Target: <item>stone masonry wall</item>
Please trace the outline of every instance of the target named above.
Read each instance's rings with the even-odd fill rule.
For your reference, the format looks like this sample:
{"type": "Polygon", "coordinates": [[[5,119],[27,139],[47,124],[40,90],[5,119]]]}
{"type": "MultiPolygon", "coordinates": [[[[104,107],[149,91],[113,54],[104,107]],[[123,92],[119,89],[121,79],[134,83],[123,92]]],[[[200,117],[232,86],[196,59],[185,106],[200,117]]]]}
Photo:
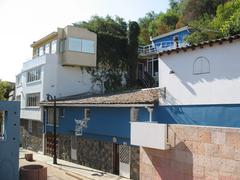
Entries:
{"type": "Polygon", "coordinates": [[[240,129],[228,128],[221,128],[198,126],[170,125],[168,133],[169,135],[169,142],[171,145],[171,150],[161,150],[146,148],[140,148],[140,180],[191,180],[195,179],[202,180],[240,180],[240,129]]]}
{"type": "Polygon", "coordinates": [[[41,122],[33,121],[32,122],[32,133],[29,132],[28,124],[28,120],[21,119],[21,125],[20,136],[21,142],[20,142],[23,148],[28,149],[35,151],[35,152],[42,151],[42,133],[40,132],[42,124],[41,122]]]}
{"type": "Polygon", "coordinates": [[[112,143],[108,143],[106,142],[93,140],[89,139],[85,139],[81,137],[76,137],[76,142],[77,142],[76,146],[77,152],[77,160],[72,160],[71,157],[71,136],[65,135],[58,135],[59,144],[58,153],[59,158],[76,163],[93,168],[112,173],[113,172],[112,161],[112,156],[113,158],[112,151],[112,143]]]}
{"type": "Polygon", "coordinates": [[[131,159],[130,168],[130,178],[134,180],[139,180],[139,168],[140,152],[140,148],[138,147],[131,147],[131,156],[130,161],[131,159]]]}

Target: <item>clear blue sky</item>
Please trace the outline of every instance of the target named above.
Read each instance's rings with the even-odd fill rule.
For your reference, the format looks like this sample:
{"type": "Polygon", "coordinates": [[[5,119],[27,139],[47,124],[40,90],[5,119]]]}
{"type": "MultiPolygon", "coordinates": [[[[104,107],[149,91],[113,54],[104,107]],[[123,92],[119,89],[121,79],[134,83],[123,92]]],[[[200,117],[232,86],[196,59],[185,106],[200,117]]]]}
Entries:
{"type": "Polygon", "coordinates": [[[165,12],[168,7],[168,0],[158,1],[160,0],[0,0],[0,15],[1,29],[0,27],[1,40],[0,47],[1,51],[0,72],[0,79],[11,81],[15,81],[15,75],[19,73],[22,67],[23,62],[31,58],[32,51],[30,45],[32,42],[54,31],[56,31],[57,27],[63,27],[74,22],[91,19],[89,18],[93,15],[105,16],[108,14],[112,16],[117,15],[124,18],[126,21],[133,20],[138,20],[138,18],[143,17],[147,12],[152,11],[158,12],[162,11],[165,12]]]}

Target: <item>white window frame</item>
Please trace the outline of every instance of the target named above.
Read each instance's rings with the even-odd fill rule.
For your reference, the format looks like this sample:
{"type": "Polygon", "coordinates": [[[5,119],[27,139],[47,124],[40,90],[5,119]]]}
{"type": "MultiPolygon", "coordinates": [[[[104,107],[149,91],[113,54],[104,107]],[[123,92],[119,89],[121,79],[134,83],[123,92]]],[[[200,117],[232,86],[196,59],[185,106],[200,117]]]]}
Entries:
{"type": "Polygon", "coordinates": [[[41,67],[37,68],[36,68],[28,71],[27,74],[27,85],[29,83],[36,82],[41,80],[41,71],[42,73],[41,67]]]}
{"type": "Polygon", "coordinates": [[[84,108],[84,119],[90,120],[91,112],[90,108],[84,108]]]}
{"type": "Polygon", "coordinates": [[[196,58],[193,63],[193,75],[207,74],[210,73],[210,64],[209,60],[205,57],[201,56],[201,57],[196,58]],[[200,70],[197,69],[200,68],[200,70]]]}
{"type": "Polygon", "coordinates": [[[30,93],[32,94],[27,94],[26,97],[26,107],[29,108],[35,107],[39,107],[40,99],[40,93],[30,93]]]}
{"type": "Polygon", "coordinates": [[[6,136],[5,123],[6,125],[6,111],[0,111],[0,112],[2,115],[1,114],[0,118],[2,118],[1,123],[2,123],[0,127],[1,128],[0,131],[1,132],[0,137],[0,141],[3,140],[5,140],[6,136]]]}

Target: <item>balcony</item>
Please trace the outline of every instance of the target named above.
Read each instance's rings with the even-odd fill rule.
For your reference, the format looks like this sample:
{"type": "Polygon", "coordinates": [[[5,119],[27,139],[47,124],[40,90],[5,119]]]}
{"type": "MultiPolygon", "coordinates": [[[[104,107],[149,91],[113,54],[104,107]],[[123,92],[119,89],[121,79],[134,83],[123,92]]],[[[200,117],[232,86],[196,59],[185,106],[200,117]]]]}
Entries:
{"type": "MultiPolygon", "coordinates": [[[[174,42],[175,41],[162,41],[164,42],[160,42],[152,44],[151,44],[144,46],[139,46],[138,51],[139,55],[145,56],[143,55],[149,55],[164,51],[169,50],[176,48],[174,42]]],[[[183,47],[189,45],[185,42],[178,42],[178,47],[183,47]]]]}
{"type": "Polygon", "coordinates": [[[160,124],[156,122],[131,122],[131,145],[133,145],[145,147],[158,149],[162,150],[166,150],[169,149],[169,145],[167,143],[167,124],[160,124]]]}

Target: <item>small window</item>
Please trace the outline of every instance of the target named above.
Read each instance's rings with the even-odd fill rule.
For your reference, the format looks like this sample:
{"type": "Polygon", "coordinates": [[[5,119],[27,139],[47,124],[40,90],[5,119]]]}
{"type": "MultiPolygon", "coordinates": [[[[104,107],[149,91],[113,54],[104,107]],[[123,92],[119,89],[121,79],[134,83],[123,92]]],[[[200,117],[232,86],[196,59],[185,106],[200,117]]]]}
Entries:
{"type": "Polygon", "coordinates": [[[88,119],[89,121],[90,117],[90,109],[89,108],[85,108],[84,111],[84,119],[88,119]]]}
{"type": "Polygon", "coordinates": [[[6,138],[5,126],[6,116],[6,112],[4,111],[0,111],[0,140],[4,140],[5,136],[6,138]]]}
{"type": "Polygon", "coordinates": [[[139,109],[137,108],[133,108],[135,107],[131,108],[130,113],[130,119],[133,123],[134,122],[138,120],[139,109]]]}
{"type": "Polygon", "coordinates": [[[57,40],[55,40],[51,42],[51,54],[55,54],[57,51],[57,40]]]}
{"type": "Polygon", "coordinates": [[[41,68],[36,68],[38,69],[34,69],[32,70],[27,72],[27,83],[36,81],[40,80],[41,76],[41,68]]]}
{"type": "MultiPolygon", "coordinates": [[[[54,123],[54,108],[48,108],[47,111],[47,124],[49,125],[53,125],[54,123]]],[[[59,112],[57,107],[56,112],[56,123],[58,126],[59,122],[59,112]]]]}
{"type": "Polygon", "coordinates": [[[68,41],[68,50],[72,51],[76,51],[81,52],[82,48],[82,40],[77,38],[69,38],[68,41]]]}
{"type": "Polygon", "coordinates": [[[94,45],[95,44],[94,41],[88,40],[82,40],[82,52],[89,53],[95,53],[94,48],[95,50],[94,45]]]}
{"type": "Polygon", "coordinates": [[[19,74],[16,78],[16,86],[20,86],[22,83],[22,76],[20,75],[19,74]]]}
{"type": "Polygon", "coordinates": [[[194,61],[193,68],[193,73],[194,75],[203,74],[210,73],[210,64],[208,59],[204,57],[199,57],[194,61]]]}
{"type": "Polygon", "coordinates": [[[32,133],[32,121],[30,120],[28,120],[28,132],[31,133],[32,133]]]}
{"type": "Polygon", "coordinates": [[[57,115],[58,113],[59,117],[64,117],[64,109],[62,108],[58,108],[57,111],[57,115]]]}
{"type": "Polygon", "coordinates": [[[44,47],[40,47],[39,50],[39,56],[45,55],[44,54],[44,47]]]}
{"type": "Polygon", "coordinates": [[[29,107],[34,107],[39,106],[40,100],[40,93],[34,93],[32,94],[27,94],[27,99],[26,106],[29,107]]]}
{"type": "Polygon", "coordinates": [[[50,44],[49,43],[45,45],[45,54],[49,54],[50,52],[50,44]]]}

